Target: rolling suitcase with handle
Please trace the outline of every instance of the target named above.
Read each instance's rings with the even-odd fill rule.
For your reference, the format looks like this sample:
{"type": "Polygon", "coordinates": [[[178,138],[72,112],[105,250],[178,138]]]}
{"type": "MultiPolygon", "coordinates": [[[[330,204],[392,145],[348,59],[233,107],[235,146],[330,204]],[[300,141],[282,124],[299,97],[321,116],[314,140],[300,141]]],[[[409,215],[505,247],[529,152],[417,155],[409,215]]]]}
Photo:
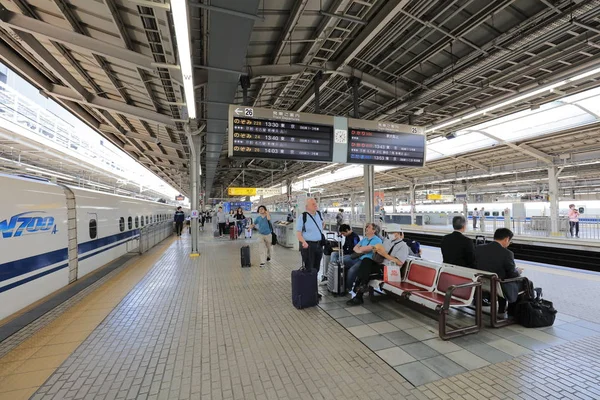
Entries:
{"type": "Polygon", "coordinates": [[[306,269],[304,263],[303,263],[301,268],[297,270],[292,270],[291,275],[292,303],[297,309],[301,309],[316,306],[318,303],[318,288],[317,279],[318,271],[315,269],[306,269]]]}
{"type": "Polygon", "coordinates": [[[241,260],[241,267],[243,268],[247,267],[251,267],[250,247],[246,245],[247,246],[242,246],[240,250],[241,260]]]}
{"type": "Polygon", "coordinates": [[[238,234],[237,229],[237,225],[235,224],[229,227],[231,228],[229,230],[230,234],[230,239],[233,240],[237,239],[238,234]]]}
{"type": "Polygon", "coordinates": [[[338,261],[334,263],[330,263],[328,268],[327,281],[327,290],[335,295],[345,295],[346,291],[345,284],[345,272],[343,262],[343,251],[342,244],[341,240],[337,243],[338,249],[338,261]]]}

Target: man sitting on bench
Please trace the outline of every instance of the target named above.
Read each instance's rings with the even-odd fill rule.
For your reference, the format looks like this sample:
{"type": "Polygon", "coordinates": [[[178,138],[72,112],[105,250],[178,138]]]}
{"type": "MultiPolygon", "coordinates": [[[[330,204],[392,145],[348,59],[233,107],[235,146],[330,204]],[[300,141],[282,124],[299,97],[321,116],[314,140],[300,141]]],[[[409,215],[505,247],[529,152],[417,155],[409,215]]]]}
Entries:
{"type": "MultiPolygon", "coordinates": [[[[511,242],[513,237],[513,233],[510,229],[504,228],[498,228],[494,234],[494,241],[487,244],[475,247],[475,257],[476,269],[491,272],[497,274],[498,278],[502,280],[519,277],[524,269],[517,268],[515,264],[513,252],[507,249],[511,242]]],[[[502,284],[502,291],[505,297],[498,297],[499,308],[497,313],[504,314],[507,310],[509,315],[513,315],[515,306],[519,292],[523,286],[521,281],[502,284]],[[508,300],[508,310],[505,308],[508,300]]],[[[490,300],[495,302],[495,299],[490,300]]]]}
{"type": "Polygon", "coordinates": [[[363,303],[363,294],[369,282],[369,275],[382,272],[383,267],[383,263],[396,263],[399,267],[403,265],[409,254],[409,246],[403,241],[404,237],[403,232],[399,224],[389,224],[385,229],[389,236],[383,240],[383,244],[374,244],[374,252],[377,253],[373,258],[366,258],[362,260],[359,265],[356,279],[353,283],[355,296],[346,303],[351,306],[355,305],[359,305],[363,303]]]}

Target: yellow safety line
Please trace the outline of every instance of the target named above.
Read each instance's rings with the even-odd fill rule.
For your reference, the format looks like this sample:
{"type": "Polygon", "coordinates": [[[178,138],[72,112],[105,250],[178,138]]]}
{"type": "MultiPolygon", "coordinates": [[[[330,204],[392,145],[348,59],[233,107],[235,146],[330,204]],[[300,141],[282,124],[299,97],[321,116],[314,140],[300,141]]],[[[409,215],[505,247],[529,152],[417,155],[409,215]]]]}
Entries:
{"type": "Polygon", "coordinates": [[[39,388],[90,334],[132,289],[148,272],[175,239],[170,239],[143,255],[88,295],[57,318],[0,359],[0,400],[10,400],[29,399],[39,388]]]}

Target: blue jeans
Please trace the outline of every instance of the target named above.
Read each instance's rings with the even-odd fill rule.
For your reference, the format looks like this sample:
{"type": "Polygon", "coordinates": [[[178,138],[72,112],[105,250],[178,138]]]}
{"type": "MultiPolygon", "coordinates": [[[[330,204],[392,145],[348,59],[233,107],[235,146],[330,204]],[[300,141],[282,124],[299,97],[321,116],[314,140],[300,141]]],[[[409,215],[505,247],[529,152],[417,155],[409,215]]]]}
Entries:
{"type": "MultiPolygon", "coordinates": [[[[347,290],[351,290],[358,273],[358,267],[360,263],[361,259],[352,259],[350,255],[344,255],[342,261],[343,259],[343,264],[345,268],[346,282],[346,286],[345,286],[347,290]]],[[[339,259],[339,252],[334,252],[331,256],[331,262],[336,263],[339,259]]]]}

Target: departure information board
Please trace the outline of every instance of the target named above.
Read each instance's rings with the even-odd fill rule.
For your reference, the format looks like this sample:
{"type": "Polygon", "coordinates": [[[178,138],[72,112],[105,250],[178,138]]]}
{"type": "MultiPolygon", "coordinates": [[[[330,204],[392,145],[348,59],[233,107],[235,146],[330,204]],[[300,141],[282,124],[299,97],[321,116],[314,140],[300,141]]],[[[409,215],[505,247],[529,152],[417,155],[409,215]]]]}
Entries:
{"type": "Polygon", "coordinates": [[[239,106],[230,106],[229,113],[229,156],[259,158],[274,158],[304,161],[331,162],[333,154],[333,117],[321,115],[239,106]]]}
{"type": "Polygon", "coordinates": [[[347,162],[390,166],[404,166],[419,167],[424,166],[426,142],[426,138],[422,128],[413,126],[383,122],[348,119],[348,145],[347,162]]]}

